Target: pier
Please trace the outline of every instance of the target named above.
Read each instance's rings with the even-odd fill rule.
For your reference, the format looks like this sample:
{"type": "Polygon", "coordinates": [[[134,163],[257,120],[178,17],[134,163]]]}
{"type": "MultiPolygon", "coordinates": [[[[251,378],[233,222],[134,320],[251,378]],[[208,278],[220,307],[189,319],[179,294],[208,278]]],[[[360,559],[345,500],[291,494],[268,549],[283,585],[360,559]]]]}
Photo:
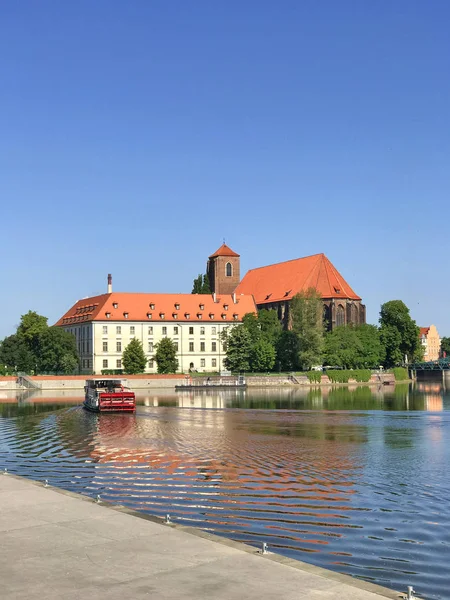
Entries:
{"type": "Polygon", "coordinates": [[[1,537],[0,570],[3,600],[31,600],[44,598],[48,600],[92,600],[118,600],[124,598],[193,599],[257,600],[279,598],[284,600],[315,599],[340,600],[379,600],[383,598],[399,599],[398,592],[285,557],[250,546],[215,536],[200,530],[159,520],[119,506],[108,505],[97,500],[9,474],[0,474],[0,533],[1,537]]]}

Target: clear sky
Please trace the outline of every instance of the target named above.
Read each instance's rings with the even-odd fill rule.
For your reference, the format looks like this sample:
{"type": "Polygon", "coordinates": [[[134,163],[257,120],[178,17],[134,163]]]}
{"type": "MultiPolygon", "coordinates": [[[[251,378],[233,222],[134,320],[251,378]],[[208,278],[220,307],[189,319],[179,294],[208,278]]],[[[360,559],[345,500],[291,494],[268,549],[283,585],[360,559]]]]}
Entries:
{"type": "Polygon", "coordinates": [[[55,322],[77,299],[106,291],[106,275],[111,271],[115,291],[191,292],[193,278],[205,269],[206,257],[219,247],[223,239],[241,255],[241,271],[323,251],[366,303],[368,322],[377,322],[381,302],[402,298],[420,326],[436,324],[441,335],[450,335],[450,287],[448,250],[450,165],[450,3],[446,0],[380,0],[374,3],[355,0],[229,0],[225,3],[208,0],[79,0],[72,2],[41,0],[5,0],[0,3],[0,229],[1,251],[0,338],[13,332],[22,314],[32,308],[55,322]]]}

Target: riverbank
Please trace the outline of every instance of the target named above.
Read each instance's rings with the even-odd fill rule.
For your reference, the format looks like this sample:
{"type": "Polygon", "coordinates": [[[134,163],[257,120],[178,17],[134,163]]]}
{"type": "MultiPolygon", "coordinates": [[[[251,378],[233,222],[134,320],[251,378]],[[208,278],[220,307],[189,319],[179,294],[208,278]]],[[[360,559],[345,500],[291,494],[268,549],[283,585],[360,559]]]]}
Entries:
{"type": "MultiPolygon", "coordinates": [[[[310,381],[307,376],[286,374],[280,375],[253,375],[246,377],[246,384],[250,387],[273,387],[288,386],[313,388],[319,386],[326,386],[369,385],[373,386],[386,385],[394,385],[396,381],[394,375],[390,373],[373,373],[369,382],[358,382],[352,379],[345,383],[332,382],[327,375],[321,375],[320,381],[310,381]]],[[[102,376],[30,376],[20,379],[15,376],[6,376],[0,377],[0,391],[22,391],[26,389],[33,389],[45,391],[52,390],[83,390],[86,380],[102,376]]],[[[170,375],[124,375],[133,389],[139,391],[165,388],[174,390],[175,386],[187,384],[188,390],[190,384],[200,384],[203,378],[211,386],[220,381],[225,381],[231,378],[216,376],[209,377],[198,374],[194,377],[181,374],[172,374],[170,375]]],[[[113,379],[121,376],[104,376],[113,379]]]]}
{"type": "Polygon", "coordinates": [[[196,599],[211,598],[233,600],[281,597],[287,600],[302,598],[316,598],[364,600],[399,597],[398,592],[344,575],[271,553],[263,554],[253,547],[216,536],[190,527],[162,524],[161,520],[118,506],[97,504],[90,498],[11,475],[0,475],[0,525],[3,552],[0,558],[0,576],[2,580],[2,600],[31,600],[43,598],[47,600],[104,599],[112,600],[122,598],[196,599]]]}

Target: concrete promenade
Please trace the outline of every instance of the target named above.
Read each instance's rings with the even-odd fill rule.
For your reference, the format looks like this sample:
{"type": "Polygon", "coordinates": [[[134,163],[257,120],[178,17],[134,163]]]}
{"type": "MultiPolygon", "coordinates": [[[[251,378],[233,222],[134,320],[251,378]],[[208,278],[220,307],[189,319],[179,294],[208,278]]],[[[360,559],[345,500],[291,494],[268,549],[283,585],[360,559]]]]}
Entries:
{"type": "Polygon", "coordinates": [[[150,598],[166,600],[195,599],[253,600],[274,599],[379,600],[383,598],[400,598],[396,592],[271,553],[262,555],[254,548],[187,527],[166,525],[121,507],[97,504],[92,499],[21,478],[0,473],[0,597],[4,600],[42,600],[113,600],[150,598]]]}

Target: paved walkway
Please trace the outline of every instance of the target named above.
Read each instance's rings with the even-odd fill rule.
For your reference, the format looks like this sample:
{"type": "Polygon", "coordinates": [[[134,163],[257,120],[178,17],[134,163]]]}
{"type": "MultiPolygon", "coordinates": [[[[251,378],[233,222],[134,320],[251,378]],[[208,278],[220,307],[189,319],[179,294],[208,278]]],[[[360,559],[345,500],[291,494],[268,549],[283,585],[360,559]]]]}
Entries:
{"type": "Polygon", "coordinates": [[[0,473],[0,595],[3,600],[76,600],[138,600],[143,598],[159,600],[202,599],[251,600],[274,599],[379,600],[383,598],[400,598],[398,593],[274,554],[261,555],[253,548],[186,527],[165,525],[122,508],[104,506],[72,493],[45,487],[40,483],[0,473]]]}

